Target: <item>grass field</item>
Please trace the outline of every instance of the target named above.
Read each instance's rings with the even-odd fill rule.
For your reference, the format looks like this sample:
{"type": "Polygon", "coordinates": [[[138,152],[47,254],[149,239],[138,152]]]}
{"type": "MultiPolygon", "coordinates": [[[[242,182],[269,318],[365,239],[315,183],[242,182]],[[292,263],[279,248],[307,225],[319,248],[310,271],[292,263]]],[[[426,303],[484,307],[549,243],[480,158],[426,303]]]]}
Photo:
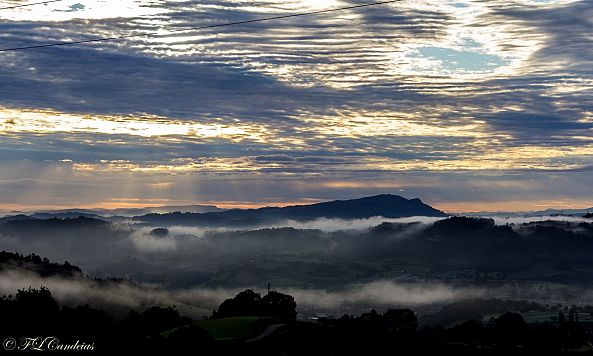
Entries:
{"type": "MultiPolygon", "coordinates": [[[[242,340],[256,336],[264,330],[268,324],[272,323],[276,319],[261,317],[248,317],[236,317],[219,319],[195,321],[195,325],[202,327],[214,338],[218,341],[227,341],[242,340]]],[[[161,333],[162,336],[167,336],[178,328],[161,333]]]]}
{"type": "Polygon", "coordinates": [[[208,333],[218,341],[244,339],[251,337],[260,332],[264,329],[263,325],[267,324],[266,321],[271,321],[271,318],[253,317],[232,317],[234,318],[229,318],[209,320],[203,320],[196,322],[196,325],[202,327],[208,331],[208,333]]]}

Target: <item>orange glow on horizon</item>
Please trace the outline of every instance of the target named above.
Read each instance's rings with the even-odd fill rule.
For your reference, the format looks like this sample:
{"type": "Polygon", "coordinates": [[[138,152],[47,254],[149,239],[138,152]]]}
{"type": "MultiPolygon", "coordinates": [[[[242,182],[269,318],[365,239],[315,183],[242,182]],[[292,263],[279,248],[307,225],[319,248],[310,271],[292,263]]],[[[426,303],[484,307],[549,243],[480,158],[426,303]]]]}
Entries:
{"type": "Polygon", "coordinates": [[[0,204],[0,211],[9,212],[27,212],[74,209],[86,209],[90,210],[97,209],[113,210],[113,209],[148,208],[157,208],[171,206],[211,205],[224,209],[253,209],[265,207],[283,207],[295,205],[303,205],[312,204],[326,201],[319,199],[307,199],[299,201],[269,202],[270,203],[237,201],[204,201],[200,202],[190,201],[167,201],[166,203],[161,200],[158,202],[153,201],[139,202],[133,202],[133,200],[125,201],[125,200],[114,202],[101,202],[88,204],[72,205],[31,205],[9,204],[0,204]]]}
{"type": "MultiPolygon", "coordinates": [[[[7,212],[25,212],[76,209],[102,209],[106,210],[136,208],[158,208],[170,206],[212,205],[224,209],[253,209],[265,207],[283,207],[297,205],[306,205],[329,201],[322,199],[306,199],[295,201],[279,201],[261,202],[239,201],[182,201],[162,199],[158,200],[122,199],[121,200],[77,205],[31,205],[9,204],[0,204],[0,211],[7,212]]],[[[593,200],[570,200],[509,201],[459,202],[444,202],[432,203],[422,200],[428,204],[437,209],[453,214],[460,214],[474,212],[495,212],[499,211],[510,212],[520,212],[537,211],[549,209],[587,209],[593,207],[593,200]]]]}

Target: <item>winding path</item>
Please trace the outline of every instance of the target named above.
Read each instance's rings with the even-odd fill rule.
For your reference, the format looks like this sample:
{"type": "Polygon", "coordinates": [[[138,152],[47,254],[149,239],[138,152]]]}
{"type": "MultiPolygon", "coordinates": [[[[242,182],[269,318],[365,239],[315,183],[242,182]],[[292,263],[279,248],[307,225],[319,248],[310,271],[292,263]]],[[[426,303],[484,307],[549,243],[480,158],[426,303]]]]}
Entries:
{"type": "Polygon", "coordinates": [[[252,342],[259,341],[269,336],[279,329],[280,328],[286,325],[287,324],[271,324],[259,335],[253,338],[246,340],[246,342],[252,342]]]}

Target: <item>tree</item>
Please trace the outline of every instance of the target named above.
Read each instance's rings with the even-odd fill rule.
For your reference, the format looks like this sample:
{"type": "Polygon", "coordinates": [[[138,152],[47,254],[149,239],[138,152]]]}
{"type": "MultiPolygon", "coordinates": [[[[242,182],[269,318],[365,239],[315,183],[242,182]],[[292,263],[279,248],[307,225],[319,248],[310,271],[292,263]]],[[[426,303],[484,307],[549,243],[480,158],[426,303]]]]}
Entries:
{"type": "Polygon", "coordinates": [[[250,289],[244,291],[239,293],[235,297],[225,300],[219,307],[217,312],[213,313],[213,317],[218,318],[224,318],[238,316],[254,316],[261,315],[261,295],[250,289]]]}
{"type": "Polygon", "coordinates": [[[14,298],[10,297],[4,298],[0,304],[0,313],[2,320],[0,327],[0,333],[13,332],[29,332],[40,333],[55,329],[55,322],[58,318],[60,308],[58,304],[53,298],[49,289],[42,287],[38,289],[31,288],[18,290],[14,298]]]}
{"type": "Polygon", "coordinates": [[[191,319],[181,316],[173,307],[163,308],[154,306],[145,310],[142,314],[135,311],[130,311],[120,324],[125,328],[138,335],[142,335],[159,332],[179,326],[191,323],[191,319]]]}
{"type": "Polygon", "coordinates": [[[528,325],[520,314],[508,312],[497,318],[494,331],[499,345],[505,346],[512,345],[517,345],[525,343],[525,341],[529,339],[530,329],[528,325]]]}
{"type": "Polygon", "coordinates": [[[484,329],[482,325],[478,321],[474,320],[469,320],[453,327],[452,330],[453,335],[459,340],[466,342],[473,343],[479,343],[483,342],[484,336],[484,329]]]}
{"type": "Polygon", "coordinates": [[[166,228],[156,228],[152,230],[151,230],[149,234],[152,236],[159,237],[164,237],[168,236],[169,232],[170,231],[166,228]]]}
{"type": "Polygon", "coordinates": [[[267,316],[293,320],[295,319],[297,314],[296,307],[297,305],[292,296],[273,291],[271,291],[266,295],[262,298],[261,302],[263,313],[267,316]]]}
{"type": "Polygon", "coordinates": [[[226,300],[219,306],[218,311],[213,312],[212,318],[225,318],[239,316],[263,316],[280,318],[285,319],[295,319],[297,314],[296,309],[296,303],[292,296],[272,291],[262,298],[259,294],[248,288],[234,297],[226,300]]]}
{"type": "Polygon", "coordinates": [[[397,332],[398,331],[402,331],[406,332],[415,331],[418,326],[417,317],[415,312],[409,309],[388,309],[383,315],[384,320],[394,325],[397,332]]]}

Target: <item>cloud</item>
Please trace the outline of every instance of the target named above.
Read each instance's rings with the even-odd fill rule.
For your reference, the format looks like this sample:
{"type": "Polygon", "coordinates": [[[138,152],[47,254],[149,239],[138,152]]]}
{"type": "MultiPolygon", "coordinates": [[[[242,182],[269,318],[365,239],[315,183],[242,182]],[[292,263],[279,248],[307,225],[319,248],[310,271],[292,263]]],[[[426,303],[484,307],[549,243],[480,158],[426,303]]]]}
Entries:
{"type": "MultiPolygon", "coordinates": [[[[182,313],[189,313],[196,318],[207,314],[218,307],[222,301],[233,296],[244,289],[255,287],[221,288],[193,288],[174,290],[165,290],[151,286],[133,285],[125,283],[98,285],[90,280],[84,280],[53,278],[41,278],[35,275],[16,271],[3,271],[0,275],[0,295],[14,295],[18,289],[39,288],[43,286],[48,288],[59,303],[72,306],[86,304],[105,309],[123,317],[129,309],[141,309],[155,305],[166,306],[173,305],[182,313]]],[[[397,283],[390,281],[376,281],[360,285],[345,286],[342,290],[329,291],[317,289],[283,288],[279,291],[294,296],[299,309],[307,309],[313,307],[323,310],[346,310],[346,306],[369,305],[388,307],[393,306],[403,306],[412,307],[441,304],[461,299],[469,299],[484,295],[484,291],[477,288],[464,288],[436,283],[397,283]]]]}
{"type": "Polygon", "coordinates": [[[0,274],[0,294],[5,295],[15,295],[17,290],[21,289],[46,287],[51,291],[54,298],[62,304],[74,306],[75,305],[90,304],[95,306],[109,309],[113,308],[117,310],[122,309],[134,309],[139,308],[150,301],[150,296],[143,294],[139,288],[124,283],[107,287],[96,286],[91,280],[64,279],[52,277],[50,278],[42,278],[37,275],[20,271],[2,271],[0,274]]]}
{"type": "Polygon", "coordinates": [[[484,292],[476,288],[461,288],[435,283],[397,283],[390,281],[376,281],[358,286],[353,286],[342,291],[332,292],[317,290],[289,289],[288,293],[292,295],[303,304],[317,306],[324,308],[333,308],[350,304],[366,304],[388,306],[420,306],[432,304],[440,304],[461,299],[469,299],[482,296],[484,292]]]}
{"type": "MultiPolygon", "coordinates": [[[[590,220],[585,218],[576,217],[568,216],[551,216],[543,215],[540,217],[516,217],[512,216],[507,218],[508,217],[495,216],[491,217],[497,225],[514,224],[518,225],[532,222],[543,221],[549,221],[572,222],[590,222],[590,220]]],[[[488,217],[488,214],[484,214],[484,217],[488,217]]]]}
{"type": "MultiPolygon", "coordinates": [[[[396,219],[380,217],[374,217],[366,219],[356,219],[350,220],[321,218],[306,222],[302,222],[291,220],[287,220],[276,223],[270,227],[291,227],[297,229],[314,229],[326,232],[330,232],[354,230],[362,230],[377,226],[384,222],[391,223],[412,223],[419,222],[425,225],[431,224],[444,218],[439,218],[416,216],[417,217],[401,218],[396,219]]],[[[411,230],[415,230],[414,228],[410,228],[411,230]]]]}
{"type": "MultiPolygon", "coordinates": [[[[541,284],[527,284],[518,289],[513,285],[503,285],[494,288],[462,287],[443,283],[425,282],[395,282],[384,279],[356,285],[345,285],[335,290],[294,288],[279,288],[279,292],[293,295],[297,304],[297,310],[303,315],[314,314],[318,316],[328,314],[339,315],[353,312],[357,313],[367,312],[372,308],[411,308],[422,312],[427,305],[433,308],[455,301],[479,298],[509,298],[533,300],[544,303],[591,303],[593,293],[590,289],[565,286],[554,286],[547,289],[544,296],[541,292],[541,284]]],[[[211,288],[203,287],[169,290],[149,285],[134,285],[126,283],[114,284],[96,284],[91,280],[80,279],[41,278],[33,274],[16,271],[2,271],[0,275],[0,295],[13,295],[20,289],[47,287],[58,302],[63,305],[73,306],[85,304],[104,309],[116,317],[124,317],[130,309],[141,310],[153,306],[174,306],[181,314],[197,318],[207,316],[225,300],[248,288],[261,292],[257,287],[249,286],[233,288],[211,288]]]]}
{"type": "Polygon", "coordinates": [[[503,112],[488,118],[488,123],[499,132],[507,132],[513,136],[513,139],[525,144],[531,142],[536,145],[540,144],[553,146],[558,145],[569,145],[573,144],[580,145],[584,143],[578,139],[578,136],[589,131],[593,132],[593,123],[581,122],[566,117],[552,116],[541,114],[518,112],[503,112]]]}
{"type": "MultiPolygon", "coordinates": [[[[542,185],[538,193],[543,196],[581,197],[581,177],[591,178],[592,132],[591,8],[589,1],[409,1],[342,12],[174,34],[169,31],[210,24],[253,19],[291,12],[358,4],[362,1],[269,1],[257,2],[215,0],[206,2],[91,2],[73,12],[67,12],[72,2],[1,12],[0,25],[4,47],[51,41],[157,31],[159,35],[84,46],[47,48],[26,52],[7,52],[0,60],[0,166],[12,167],[13,177],[0,182],[0,192],[10,198],[7,204],[46,204],[61,199],[70,204],[103,204],[99,197],[139,199],[199,200],[207,196],[209,201],[247,200],[269,202],[290,201],[307,186],[316,194],[304,198],[347,197],[378,190],[358,185],[398,174],[397,188],[439,201],[464,191],[456,186],[461,171],[469,178],[486,181],[482,176],[496,174],[519,183],[544,180],[546,173],[572,180],[573,189],[542,185]],[[322,190],[314,185],[326,181],[350,181],[351,188],[324,185],[322,190]],[[70,175],[66,183],[74,188],[53,189],[65,173],[70,175]],[[72,159],[72,163],[53,166],[49,162],[72,159]],[[165,181],[171,184],[157,192],[152,188],[165,181]],[[427,189],[417,193],[416,178],[427,189]],[[253,185],[258,194],[244,192],[253,185]],[[118,7],[116,18],[110,5],[118,7]],[[213,183],[217,188],[200,189],[213,183]],[[24,193],[43,190],[43,194],[24,193]]],[[[496,194],[530,198],[532,193],[500,189],[496,194]]],[[[470,200],[495,196],[471,191],[470,200]]]]}
{"type": "MultiPolygon", "coordinates": [[[[131,241],[132,245],[137,252],[150,254],[182,252],[199,252],[206,247],[219,252],[224,251],[225,249],[241,251],[243,247],[238,242],[235,246],[227,247],[225,245],[217,246],[217,236],[233,236],[233,233],[244,233],[247,229],[230,226],[218,227],[167,226],[168,234],[165,236],[155,236],[150,233],[155,226],[135,228],[124,223],[121,227],[122,229],[133,228],[133,232],[126,238],[131,241]]],[[[321,218],[310,221],[304,221],[287,220],[255,227],[248,230],[292,228],[302,230],[319,230],[325,233],[344,232],[355,232],[359,233],[384,223],[410,224],[393,238],[400,239],[416,233],[442,218],[437,218],[420,216],[394,219],[376,216],[366,219],[354,219],[350,220],[321,218]]],[[[252,249],[256,249],[258,244],[256,236],[252,249]]],[[[341,241],[338,237],[336,241],[341,241]]]]}
{"type": "Polygon", "coordinates": [[[130,237],[135,247],[139,250],[145,252],[150,252],[171,251],[177,249],[177,243],[176,239],[172,238],[156,236],[152,236],[149,234],[140,230],[133,233],[130,237]]]}

